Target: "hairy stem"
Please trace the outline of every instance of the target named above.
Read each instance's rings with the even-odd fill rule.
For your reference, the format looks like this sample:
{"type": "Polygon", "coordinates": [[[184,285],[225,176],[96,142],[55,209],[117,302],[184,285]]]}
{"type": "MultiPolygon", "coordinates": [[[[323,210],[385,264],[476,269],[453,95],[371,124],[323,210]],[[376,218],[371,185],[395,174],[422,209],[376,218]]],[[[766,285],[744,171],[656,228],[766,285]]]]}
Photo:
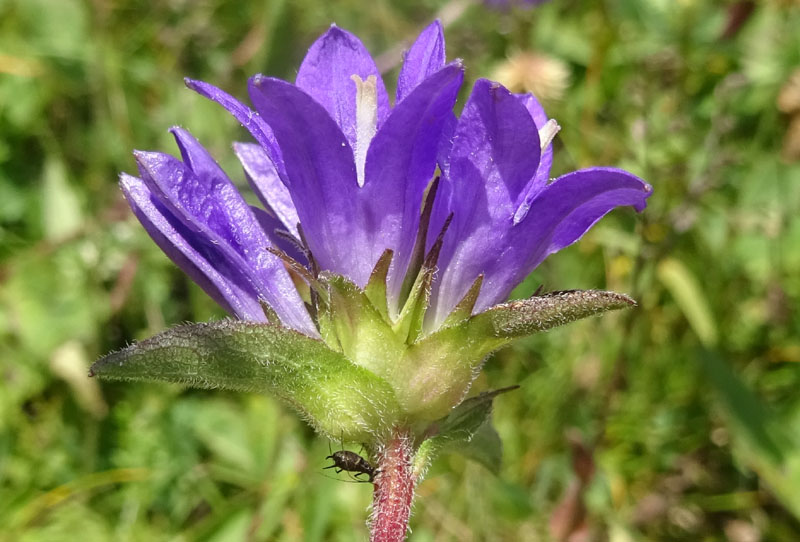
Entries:
{"type": "Polygon", "coordinates": [[[406,536],[416,481],[412,466],[413,450],[411,437],[399,431],[380,449],[377,467],[378,471],[374,481],[373,511],[370,522],[370,542],[403,542],[406,536]]]}

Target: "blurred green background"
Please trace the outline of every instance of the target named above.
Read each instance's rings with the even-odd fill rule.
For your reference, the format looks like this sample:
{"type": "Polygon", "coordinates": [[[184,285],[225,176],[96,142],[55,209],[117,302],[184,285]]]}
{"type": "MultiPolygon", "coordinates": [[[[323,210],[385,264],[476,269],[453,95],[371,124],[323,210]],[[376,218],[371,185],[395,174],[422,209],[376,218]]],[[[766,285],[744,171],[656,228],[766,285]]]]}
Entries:
{"type": "Polygon", "coordinates": [[[729,2],[702,0],[552,1],[534,9],[489,10],[479,3],[421,0],[224,2],[220,0],[0,0],[0,541],[176,540],[363,540],[371,486],[345,483],[321,476],[329,443],[317,437],[290,412],[267,397],[179,389],[175,386],[102,384],[86,378],[87,366],[100,355],[177,323],[223,317],[221,311],[161,254],[127,209],[115,182],[119,171],[135,172],[132,148],[176,151],[166,129],[175,123],[189,128],[239,183],[243,180],[229,143],[248,136],[222,109],[183,88],[183,76],[205,79],[244,99],[248,75],[262,72],[291,79],[309,44],[333,22],[360,35],[395,80],[394,54],[437,14],[445,19],[449,58],[463,57],[469,79],[494,75],[518,90],[535,90],[563,128],[557,139],[555,175],[592,164],[621,166],[647,179],[656,189],[645,214],[615,211],[576,245],[547,260],[515,294],[528,295],[542,282],[547,289],[608,288],[630,293],[641,302],[637,309],[578,323],[524,341],[492,358],[476,387],[522,386],[496,400],[495,422],[506,446],[499,477],[457,455],[439,459],[420,488],[412,520],[412,541],[639,540],[800,540],[800,230],[800,74],[800,5],[797,1],[729,2]]]}

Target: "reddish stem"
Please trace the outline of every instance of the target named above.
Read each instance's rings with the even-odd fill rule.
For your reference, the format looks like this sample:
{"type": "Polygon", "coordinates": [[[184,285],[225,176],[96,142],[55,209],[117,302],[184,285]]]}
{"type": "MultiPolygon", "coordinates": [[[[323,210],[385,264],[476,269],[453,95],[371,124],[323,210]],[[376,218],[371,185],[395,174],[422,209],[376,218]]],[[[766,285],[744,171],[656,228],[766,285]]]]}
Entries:
{"type": "Polygon", "coordinates": [[[370,525],[370,542],[403,542],[406,536],[416,481],[412,465],[413,450],[410,437],[399,433],[387,442],[380,452],[377,466],[378,470],[374,483],[373,509],[370,525]]]}

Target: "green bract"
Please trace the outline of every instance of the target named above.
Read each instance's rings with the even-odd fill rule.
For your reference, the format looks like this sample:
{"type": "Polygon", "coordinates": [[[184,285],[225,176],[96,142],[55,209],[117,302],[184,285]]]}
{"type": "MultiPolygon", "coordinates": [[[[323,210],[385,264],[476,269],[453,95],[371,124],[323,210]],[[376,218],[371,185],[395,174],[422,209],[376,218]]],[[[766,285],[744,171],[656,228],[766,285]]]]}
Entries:
{"type": "Polygon", "coordinates": [[[556,292],[498,305],[476,315],[469,315],[474,298],[472,290],[446,320],[443,328],[427,334],[422,332],[432,267],[423,265],[401,312],[393,319],[386,308],[385,277],[392,253],[381,259],[364,291],[344,276],[324,272],[309,281],[316,301],[318,323],[322,339],[314,339],[273,322],[263,323],[230,320],[179,326],[102,358],[92,366],[90,375],[119,380],[158,380],[205,388],[220,388],[274,395],[296,409],[317,430],[330,439],[376,445],[395,427],[409,427],[421,446],[416,468],[419,472],[440,451],[455,448],[491,467],[499,456],[499,439],[489,423],[492,399],[505,389],[464,399],[488,355],[515,339],[595,314],[632,305],[628,296],[599,290],[556,292]]]}

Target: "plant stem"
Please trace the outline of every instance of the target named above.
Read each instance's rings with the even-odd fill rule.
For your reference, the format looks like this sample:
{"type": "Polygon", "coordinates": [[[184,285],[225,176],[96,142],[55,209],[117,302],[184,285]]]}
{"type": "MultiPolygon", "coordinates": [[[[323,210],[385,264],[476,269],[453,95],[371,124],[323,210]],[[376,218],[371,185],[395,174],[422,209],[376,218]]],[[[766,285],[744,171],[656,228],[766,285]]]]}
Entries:
{"type": "Polygon", "coordinates": [[[412,465],[413,448],[411,437],[399,431],[379,450],[378,471],[374,481],[373,509],[370,524],[370,542],[403,542],[406,536],[416,481],[412,465]]]}

